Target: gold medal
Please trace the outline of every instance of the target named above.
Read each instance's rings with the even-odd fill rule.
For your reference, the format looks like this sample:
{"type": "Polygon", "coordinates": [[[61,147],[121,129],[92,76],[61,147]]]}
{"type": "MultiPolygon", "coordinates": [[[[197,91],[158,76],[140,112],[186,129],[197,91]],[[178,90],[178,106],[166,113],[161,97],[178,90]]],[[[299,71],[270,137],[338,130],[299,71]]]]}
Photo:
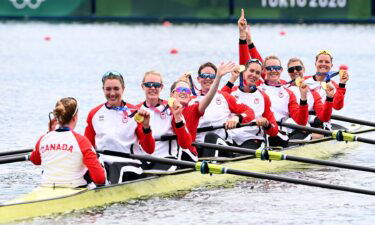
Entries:
{"type": "Polygon", "coordinates": [[[321,81],[321,86],[325,91],[327,88],[327,83],[323,81],[322,83],[321,81]]]}
{"type": "Polygon", "coordinates": [[[302,82],[302,78],[301,77],[297,77],[295,80],[295,82],[296,86],[300,87],[302,82]]]}
{"type": "Polygon", "coordinates": [[[168,104],[170,108],[173,108],[174,103],[176,99],[172,97],[168,99],[168,104]]]}
{"type": "Polygon", "coordinates": [[[245,71],[245,66],[244,65],[240,65],[239,67],[239,71],[241,74],[241,72],[245,71]]]}
{"type": "Polygon", "coordinates": [[[142,116],[138,113],[136,113],[134,117],[134,120],[138,123],[142,123],[144,121],[144,117],[142,116]]]}

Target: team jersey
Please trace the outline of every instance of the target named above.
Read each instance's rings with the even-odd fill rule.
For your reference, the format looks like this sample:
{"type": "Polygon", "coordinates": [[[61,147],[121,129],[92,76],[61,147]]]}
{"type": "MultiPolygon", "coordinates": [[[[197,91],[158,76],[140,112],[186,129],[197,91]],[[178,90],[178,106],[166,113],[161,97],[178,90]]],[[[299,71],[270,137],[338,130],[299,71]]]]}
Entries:
{"type": "MultiPolygon", "coordinates": [[[[308,108],[309,112],[315,112],[317,117],[323,122],[328,122],[330,119],[332,112],[333,102],[333,98],[329,98],[327,97],[323,105],[323,103],[319,94],[319,93],[314,90],[310,90],[307,94],[307,100],[308,108]]],[[[295,95],[298,102],[301,98],[301,94],[298,86],[291,86],[287,89],[290,89],[295,95]]]]}
{"type": "Polygon", "coordinates": [[[308,106],[306,102],[301,101],[301,105],[298,104],[295,96],[292,91],[280,85],[278,86],[272,86],[264,84],[259,88],[262,90],[269,96],[272,104],[271,108],[277,121],[284,121],[288,118],[291,117],[297,124],[305,126],[308,120],[308,106]]]}
{"type": "MultiPolygon", "coordinates": [[[[345,84],[338,84],[332,80],[330,80],[330,82],[334,88],[335,92],[333,100],[333,108],[337,110],[343,109],[344,105],[344,100],[346,91],[345,84]]],[[[315,76],[305,76],[304,78],[305,84],[309,86],[309,88],[318,92],[321,97],[323,103],[325,102],[326,98],[326,94],[325,90],[321,87],[321,82],[317,80],[315,76]]]]}
{"type": "Polygon", "coordinates": [[[97,158],[95,151],[87,138],[75,132],[68,129],[58,129],[58,130],[50,132],[40,138],[36,144],[35,148],[31,154],[30,160],[36,165],[41,165],[43,169],[42,181],[42,185],[47,186],[53,186],[76,187],[87,185],[87,181],[83,178],[88,170],[89,174],[93,182],[97,184],[105,184],[105,173],[97,158]]]}
{"type": "Polygon", "coordinates": [[[144,130],[141,124],[136,122],[132,117],[138,109],[137,107],[124,102],[124,106],[119,109],[112,109],[103,104],[100,105],[91,110],[87,118],[87,126],[85,130],[85,135],[96,149],[117,151],[126,153],[137,154],[142,154],[145,152],[150,154],[154,152],[155,146],[155,142],[151,132],[144,130]]]}
{"type": "MultiPolygon", "coordinates": [[[[242,119],[241,123],[247,123],[254,119],[254,113],[252,109],[246,105],[242,103],[235,98],[229,94],[224,92],[217,92],[209,105],[206,109],[204,115],[200,118],[198,127],[217,126],[221,126],[233,115],[241,115],[242,119]]],[[[227,140],[231,139],[225,129],[219,129],[211,131],[219,135],[222,139],[227,140]]],[[[196,141],[203,142],[205,136],[207,132],[204,132],[197,134],[196,141]]],[[[205,96],[199,96],[191,102],[200,101],[205,96]]]]}
{"type": "Polygon", "coordinates": [[[166,101],[160,100],[160,102],[157,106],[153,107],[148,107],[145,101],[137,106],[142,109],[147,110],[150,114],[150,126],[154,128],[153,131],[153,135],[154,139],[159,139],[165,135],[177,135],[177,140],[160,141],[156,141],[155,146],[155,152],[151,155],[158,157],[165,157],[172,156],[178,158],[179,150],[180,147],[187,149],[190,148],[192,140],[191,136],[188,130],[185,126],[185,118],[181,123],[177,124],[175,122],[171,111],[166,101]]]}
{"type": "MultiPolygon", "coordinates": [[[[256,119],[262,117],[266,118],[270,122],[270,127],[265,130],[268,135],[272,136],[276,136],[278,132],[278,126],[272,111],[271,110],[271,102],[267,94],[262,91],[258,89],[250,93],[244,92],[237,87],[233,87],[233,84],[228,82],[222,89],[223,92],[231,93],[234,97],[250,107],[254,111],[256,119]]],[[[245,127],[229,130],[233,140],[239,145],[248,140],[253,139],[264,140],[264,132],[261,128],[254,126],[247,126],[245,127]]]]}
{"type": "MultiPolygon", "coordinates": [[[[202,114],[199,110],[199,102],[192,102],[184,108],[182,112],[186,121],[186,126],[191,136],[193,142],[196,141],[197,131],[197,130],[199,123],[200,118],[204,115],[204,111],[202,114]]],[[[195,146],[191,146],[188,148],[194,155],[198,156],[195,146]]]]}

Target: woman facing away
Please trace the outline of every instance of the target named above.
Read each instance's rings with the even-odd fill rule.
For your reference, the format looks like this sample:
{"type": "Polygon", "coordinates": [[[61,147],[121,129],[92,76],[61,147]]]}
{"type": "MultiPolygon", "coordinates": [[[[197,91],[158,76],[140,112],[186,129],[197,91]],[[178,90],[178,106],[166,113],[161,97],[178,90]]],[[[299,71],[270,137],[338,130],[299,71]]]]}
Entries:
{"type": "Polygon", "coordinates": [[[105,172],[98,159],[95,151],[87,138],[75,132],[74,129],[78,120],[78,101],[72,97],[63,98],[57,102],[55,108],[52,113],[54,115],[53,124],[50,121],[50,132],[42,136],[37,142],[35,148],[31,154],[30,159],[34,165],[39,165],[43,166],[42,185],[45,186],[81,187],[85,187],[91,181],[98,185],[103,185],[105,182],[105,172]],[[55,130],[53,129],[57,124],[58,122],[59,128],[55,130]]]}

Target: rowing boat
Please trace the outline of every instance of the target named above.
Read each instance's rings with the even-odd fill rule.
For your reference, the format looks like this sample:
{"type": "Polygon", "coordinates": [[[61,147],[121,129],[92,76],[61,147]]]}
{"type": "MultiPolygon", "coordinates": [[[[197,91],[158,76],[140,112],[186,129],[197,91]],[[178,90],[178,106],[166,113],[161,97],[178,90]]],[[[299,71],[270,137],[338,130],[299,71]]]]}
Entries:
{"type": "MultiPolygon", "coordinates": [[[[98,187],[90,190],[81,188],[43,187],[38,187],[31,192],[25,195],[0,205],[0,223],[4,223],[36,217],[84,209],[97,206],[101,206],[117,202],[125,202],[134,199],[145,198],[153,196],[161,196],[172,195],[178,192],[184,191],[188,191],[194,188],[205,186],[215,187],[223,185],[231,185],[244,177],[225,174],[212,176],[202,175],[197,172],[190,169],[184,169],[173,172],[161,172],[149,171],[153,176],[135,181],[131,181],[119,184],[102,187],[98,187]]],[[[357,143],[353,143],[338,142],[327,137],[317,140],[304,142],[284,150],[284,154],[314,158],[325,159],[344,152],[349,149],[353,149],[357,143]]],[[[311,168],[310,165],[295,162],[285,161],[262,161],[251,156],[242,156],[242,157],[231,159],[224,163],[227,167],[258,172],[274,173],[311,168]]],[[[361,132],[372,131],[371,129],[361,132]]]]}

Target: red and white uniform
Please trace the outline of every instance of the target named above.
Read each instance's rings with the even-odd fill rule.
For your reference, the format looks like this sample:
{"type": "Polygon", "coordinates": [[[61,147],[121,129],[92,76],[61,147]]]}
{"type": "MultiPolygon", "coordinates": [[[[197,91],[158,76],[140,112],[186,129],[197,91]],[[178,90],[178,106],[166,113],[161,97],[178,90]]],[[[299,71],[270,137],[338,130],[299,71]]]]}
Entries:
{"type": "MultiPolygon", "coordinates": [[[[335,92],[333,102],[333,107],[335,110],[339,110],[343,108],[344,106],[344,100],[346,91],[345,84],[338,84],[332,80],[330,80],[330,84],[332,84],[335,90],[335,92]]],[[[304,77],[305,84],[308,85],[311,90],[314,90],[320,94],[323,104],[326,100],[326,94],[325,90],[321,87],[321,82],[316,80],[315,76],[308,76],[304,77]]]]}
{"type": "Polygon", "coordinates": [[[272,110],[277,121],[284,121],[290,117],[294,120],[297,124],[305,126],[308,120],[308,106],[306,103],[299,105],[297,102],[296,97],[292,91],[282,86],[270,86],[265,84],[261,86],[261,90],[262,90],[269,96],[272,103],[271,110],[272,110]]]}
{"type": "MultiPolygon", "coordinates": [[[[223,92],[231,93],[234,97],[242,102],[252,108],[255,114],[255,119],[262,117],[266,118],[269,122],[271,126],[266,130],[266,134],[272,136],[276,136],[278,133],[278,126],[272,111],[271,110],[271,102],[267,94],[262,91],[258,89],[251,93],[247,93],[242,91],[238,87],[231,88],[227,83],[222,89],[223,92]]],[[[234,141],[239,145],[246,141],[251,139],[264,140],[264,130],[256,126],[247,126],[242,128],[234,129],[229,131],[234,141]]]]}
{"type": "MultiPolygon", "coordinates": [[[[257,49],[253,43],[248,45],[246,40],[241,40],[240,38],[239,43],[239,64],[242,65],[246,65],[247,62],[251,59],[257,59],[261,61],[263,64],[263,60],[260,54],[257,49]]],[[[266,77],[266,74],[262,72],[261,77],[256,84],[256,86],[259,86],[263,84],[266,77]]],[[[288,83],[284,80],[280,79],[280,84],[285,84],[288,83]]]]}
{"type": "Polygon", "coordinates": [[[155,142],[152,136],[152,132],[144,133],[142,125],[129,116],[134,113],[137,108],[131,104],[125,103],[124,110],[117,110],[109,108],[104,104],[98,106],[91,110],[87,118],[87,126],[85,130],[85,135],[96,149],[117,151],[126,153],[137,154],[143,154],[143,151],[150,154],[154,152],[155,146],[155,142]]]}
{"type": "Polygon", "coordinates": [[[137,106],[142,109],[147,110],[150,114],[150,127],[154,127],[153,135],[154,139],[159,139],[165,135],[177,135],[177,140],[161,141],[156,141],[155,146],[155,150],[152,156],[161,157],[165,157],[172,156],[178,158],[179,150],[180,147],[187,149],[191,147],[192,140],[191,136],[188,130],[185,126],[185,119],[181,124],[176,125],[171,111],[168,106],[167,101],[162,101],[155,107],[148,107],[145,101],[137,106]]]}
{"type": "MultiPolygon", "coordinates": [[[[233,114],[242,116],[242,120],[241,123],[247,123],[255,118],[254,111],[248,106],[240,102],[235,98],[229,94],[224,92],[217,92],[208,107],[206,108],[205,113],[200,119],[198,127],[217,126],[223,125],[233,114]]],[[[219,129],[212,131],[218,135],[225,140],[231,140],[231,139],[226,132],[225,129],[219,129]]],[[[196,140],[202,143],[207,132],[203,132],[198,134],[196,140]]],[[[198,96],[194,101],[199,101],[205,96],[198,96]]]]}
{"type": "MultiPolygon", "coordinates": [[[[199,102],[194,102],[194,99],[193,101],[189,103],[189,105],[184,108],[182,113],[186,121],[186,126],[191,136],[193,142],[196,141],[197,131],[197,130],[199,123],[200,118],[205,114],[199,111],[199,102]]],[[[190,146],[188,149],[196,156],[198,155],[196,150],[195,146],[190,146]]]]}
{"type": "Polygon", "coordinates": [[[93,182],[97,184],[105,184],[105,173],[103,168],[100,164],[96,155],[95,151],[87,138],[73,131],[68,130],[60,131],[59,130],[50,132],[39,139],[31,155],[30,160],[36,165],[42,165],[43,169],[42,181],[42,185],[51,186],[77,187],[87,185],[87,181],[83,178],[87,171],[88,171],[93,182]]]}
{"type": "MultiPolygon", "coordinates": [[[[328,122],[330,119],[332,112],[333,103],[332,99],[328,98],[326,100],[323,105],[322,99],[317,91],[311,90],[311,91],[307,93],[307,97],[308,111],[311,112],[315,111],[317,116],[321,122],[328,122]]],[[[299,87],[295,86],[291,86],[287,89],[289,89],[295,94],[297,101],[300,101],[301,97],[299,87]]]]}

